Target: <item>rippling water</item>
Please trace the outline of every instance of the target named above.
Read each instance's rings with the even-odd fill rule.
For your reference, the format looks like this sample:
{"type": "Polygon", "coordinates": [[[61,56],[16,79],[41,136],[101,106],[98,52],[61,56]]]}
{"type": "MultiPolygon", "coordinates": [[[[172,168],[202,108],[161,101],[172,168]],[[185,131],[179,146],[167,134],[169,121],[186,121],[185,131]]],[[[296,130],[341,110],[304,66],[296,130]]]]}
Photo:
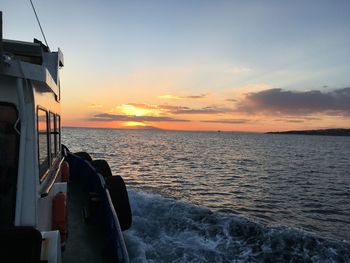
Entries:
{"type": "Polygon", "coordinates": [[[96,159],[105,159],[110,163],[113,173],[123,176],[128,186],[134,218],[133,228],[125,233],[132,262],[233,262],[247,261],[274,262],[278,261],[341,262],[350,262],[350,137],[332,137],[201,132],[143,131],[104,129],[82,129],[64,128],[63,133],[63,142],[72,151],[87,151],[96,159]]]}

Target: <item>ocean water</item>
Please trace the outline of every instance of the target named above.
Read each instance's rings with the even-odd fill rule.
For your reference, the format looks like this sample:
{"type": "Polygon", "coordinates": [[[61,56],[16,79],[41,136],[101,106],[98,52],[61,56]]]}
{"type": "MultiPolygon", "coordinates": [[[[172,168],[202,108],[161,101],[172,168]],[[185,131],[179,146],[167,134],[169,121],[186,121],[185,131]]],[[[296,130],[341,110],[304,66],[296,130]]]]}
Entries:
{"type": "Polygon", "coordinates": [[[161,131],[64,128],[62,142],[72,151],[88,151],[94,159],[106,159],[110,164],[113,174],[121,175],[127,184],[133,215],[133,224],[131,229],[124,232],[131,262],[350,262],[350,138],[294,135],[277,135],[232,133],[161,131]]]}

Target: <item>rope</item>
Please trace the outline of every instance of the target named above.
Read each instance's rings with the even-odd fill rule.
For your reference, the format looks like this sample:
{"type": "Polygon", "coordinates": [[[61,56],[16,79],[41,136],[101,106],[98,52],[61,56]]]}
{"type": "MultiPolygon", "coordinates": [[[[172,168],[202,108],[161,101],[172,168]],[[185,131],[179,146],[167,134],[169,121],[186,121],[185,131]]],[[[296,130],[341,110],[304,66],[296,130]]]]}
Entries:
{"type": "Polygon", "coordinates": [[[30,0],[31,5],[35,15],[40,28],[42,34],[47,47],[48,47],[49,51],[50,49],[46,39],[45,35],[40,22],[34,6],[32,0],[30,0]]]}

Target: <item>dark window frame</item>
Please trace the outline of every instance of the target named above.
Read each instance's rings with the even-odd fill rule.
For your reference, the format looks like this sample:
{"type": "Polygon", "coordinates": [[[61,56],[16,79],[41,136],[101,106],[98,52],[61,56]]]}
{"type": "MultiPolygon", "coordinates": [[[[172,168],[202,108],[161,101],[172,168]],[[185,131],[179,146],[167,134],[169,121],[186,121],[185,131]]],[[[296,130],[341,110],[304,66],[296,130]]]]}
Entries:
{"type": "Polygon", "coordinates": [[[58,154],[61,150],[61,118],[60,114],[56,114],[56,119],[55,124],[57,132],[58,137],[57,141],[58,145],[57,143],[58,148],[57,146],[58,154]]]}
{"type": "Polygon", "coordinates": [[[56,114],[50,111],[49,114],[49,125],[50,143],[50,150],[51,164],[57,155],[58,151],[57,150],[57,140],[56,119],[56,114]],[[53,142],[52,139],[52,134],[53,136],[53,142]],[[50,126],[53,125],[53,127],[50,126]],[[54,122],[51,122],[52,121],[54,122]]]}
{"type": "Polygon", "coordinates": [[[50,128],[49,119],[49,111],[45,108],[41,106],[38,106],[37,109],[36,113],[37,121],[37,144],[38,150],[39,178],[41,184],[44,181],[48,174],[49,168],[50,170],[51,158],[50,141],[49,126],[50,128]],[[39,126],[39,111],[42,111],[46,113],[46,135],[47,151],[47,155],[48,159],[47,163],[47,167],[41,174],[40,167],[41,166],[40,159],[40,140],[39,138],[40,134],[44,134],[45,132],[40,133],[39,126]]]}

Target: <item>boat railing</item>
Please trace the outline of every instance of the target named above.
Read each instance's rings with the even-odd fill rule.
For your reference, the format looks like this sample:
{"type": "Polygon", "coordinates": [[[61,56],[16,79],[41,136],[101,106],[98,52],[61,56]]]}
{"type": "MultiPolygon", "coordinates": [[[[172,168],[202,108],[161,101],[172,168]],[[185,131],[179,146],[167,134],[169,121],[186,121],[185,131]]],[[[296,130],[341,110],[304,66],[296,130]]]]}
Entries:
{"type": "MultiPolygon", "coordinates": [[[[62,150],[65,151],[66,157],[64,158],[68,161],[70,169],[70,181],[77,182],[84,188],[86,192],[91,193],[98,193],[103,201],[103,206],[107,211],[106,215],[103,220],[103,223],[106,224],[109,231],[109,240],[112,254],[113,258],[117,262],[121,262],[125,263],[129,262],[129,258],[128,253],[126,248],[122,231],[120,227],[119,220],[112,201],[108,188],[107,188],[105,180],[101,174],[97,172],[90,162],[68,151],[67,151],[66,147],[62,147],[62,150]]],[[[101,216],[99,219],[91,219],[91,221],[96,221],[101,220],[101,216]]]]}
{"type": "Polygon", "coordinates": [[[120,242],[120,240],[118,240],[118,236],[122,241],[124,239],[122,233],[117,215],[112,202],[110,194],[108,189],[106,189],[106,195],[108,204],[107,207],[111,215],[111,219],[110,221],[112,232],[112,246],[114,251],[113,252],[118,258],[118,262],[129,262],[129,258],[125,244],[125,242],[120,242]]]}

